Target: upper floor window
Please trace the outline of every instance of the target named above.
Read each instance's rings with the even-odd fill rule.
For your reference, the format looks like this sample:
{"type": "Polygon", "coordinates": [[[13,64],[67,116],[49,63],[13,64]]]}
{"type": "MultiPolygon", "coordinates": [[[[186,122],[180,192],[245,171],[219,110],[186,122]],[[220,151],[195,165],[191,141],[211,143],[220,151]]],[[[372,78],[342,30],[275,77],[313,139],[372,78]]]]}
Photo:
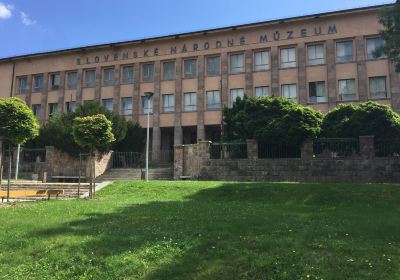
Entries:
{"type": "Polygon", "coordinates": [[[338,84],[339,90],[339,99],[342,101],[347,101],[356,100],[357,96],[356,97],[355,79],[347,79],[343,80],[339,80],[339,86],[338,84]]]}
{"type": "Polygon", "coordinates": [[[71,102],[66,102],[66,108],[67,112],[75,112],[76,108],[76,101],[69,101],[71,102]]]}
{"type": "Polygon", "coordinates": [[[163,62],[163,79],[166,80],[171,80],[175,79],[175,62],[173,61],[163,62]]]}
{"type": "Polygon", "coordinates": [[[142,113],[146,114],[148,113],[152,113],[153,111],[153,97],[141,96],[141,105],[142,113]]]}
{"type": "Polygon", "coordinates": [[[40,92],[42,91],[43,83],[43,75],[35,75],[33,78],[34,82],[33,86],[34,92],[40,92]]]}
{"type": "Polygon", "coordinates": [[[384,77],[373,77],[369,78],[369,82],[370,96],[372,99],[376,99],[387,98],[386,78],[386,77],[382,76],[384,77]]]}
{"type": "Polygon", "coordinates": [[[60,74],[56,73],[52,74],[50,74],[50,88],[51,90],[55,90],[59,89],[60,85],[60,74]]]}
{"type": "Polygon", "coordinates": [[[257,71],[264,71],[269,69],[269,55],[268,51],[260,51],[254,53],[254,70],[257,71]]]}
{"type": "Polygon", "coordinates": [[[324,64],[324,45],[322,44],[316,44],[314,45],[310,45],[307,47],[308,55],[308,65],[313,65],[324,64]]]}
{"type": "Polygon", "coordinates": [[[163,94],[162,97],[162,111],[165,112],[173,112],[174,110],[174,95],[172,94],[163,94]]]}
{"type": "Polygon", "coordinates": [[[337,42],[336,45],[336,61],[339,62],[348,62],[353,61],[353,41],[346,41],[342,42],[337,42]]]}
{"type": "Polygon", "coordinates": [[[68,72],[67,75],[67,88],[70,89],[76,89],[77,87],[77,72],[68,72]]]}
{"type": "Polygon", "coordinates": [[[242,54],[232,54],[234,55],[230,55],[230,73],[235,74],[244,72],[244,55],[242,54]]]}
{"type": "Polygon", "coordinates": [[[197,96],[195,92],[184,93],[184,110],[185,112],[196,111],[197,107],[197,96]]]}
{"type": "Polygon", "coordinates": [[[382,38],[378,37],[379,38],[371,38],[367,39],[367,55],[368,59],[379,59],[387,57],[383,54],[382,53],[379,57],[375,57],[374,52],[377,48],[381,47],[384,45],[384,41],[382,38]]]}
{"type": "Polygon", "coordinates": [[[214,91],[207,91],[207,109],[219,109],[221,108],[221,104],[220,91],[216,90],[214,91]]]}
{"type": "Polygon", "coordinates": [[[211,57],[207,57],[207,76],[216,76],[220,75],[220,56],[215,56],[211,57]]]}
{"type": "Polygon", "coordinates": [[[134,79],[134,70],[133,66],[129,65],[130,66],[123,66],[122,69],[122,83],[124,84],[128,84],[133,83],[134,79]]]}
{"type": "Polygon", "coordinates": [[[261,97],[265,97],[269,96],[269,87],[267,86],[263,86],[261,87],[255,87],[255,97],[259,98],[261,97]]]}
{"type": "Polygon", "coordinates": [[[95,87],[96,81],[96,70],[92,69],[85,71],[85,86],[88,87],[95,87]]]}
{"type": "Polygon", "coordinates": [[[237,98],[242,99],[244,98],[244,89],[242,88],[239,88],[235,89],[231,89],[230,92],[230,107],[234,106],[233,105],[237,100],[237,98]]]}
{"type": "Polygon", "coordinates": [[[143,82],[151,82],[153,81],[154,73],[154,64],[152,63],[148,64],[143,64],[142,67],[143,72],[142,79],[143,82]]]}
{"type": "Polygon", "coordinates": [[[102,104],[105,109],[109,111],[112,111],[113,109],[113,99],[111,98],[107,98],[109,99],[104,99],[102,100],[102,104]]]}
{"type": "Polygon", "coordinates": [[[294,48],[285,48],[280,50],[280,54],[281,68],[287,68],[296,67],[296,48],[292,47],[294,48]]]}
{"type": "Polygon", "coordinates": [[[25,76],[21,77],[19,77],[18,80],[18,88],[19,94],[23,94],[27,92],[28,90],[28,88],[27,77],[25,76]]]}
{"type": "Polygon", "coordinates": [[[48,104],[49,108],[49,112],[48,110],[49,116],[50,118],[53,114],[58,112],[58,103],[50,103],[48,104]]]}
{"type": "Polygon", "coordinates": [[[281,86],[282,94],[283,97],[294,100],[297,100],[297,85],[295,84],[286,84],[281,86]]]}
{"type": "Polygon", "coordinates": [[[114,83],[114,69],[112,68],[105,68],[103,71],[103,85],[106,86],[112,86],[114,83]]]}
{"type": "Polygon", "coordinates": [[[32,110],[34,115],[37,119],[41,119],[41,104],[33,104],[32,106],[32,110]]]}
{"type": "Polygon", "coordinates": [[[131,115],[133,111],[133,98],[131,97],[123,97],[125,98],[121,98],[121,111],[122,115],[131,115]]]}
{"type": "Polygon", "coordinates": [[[186,59],[188,60],[184,60],[184,78],[195,78],[197,74],[197,59],[186,59]]]}
{"type": "Polygon", "coordinates": [[[325,82],[323,81],[319,81],[317,82],[310,82],[309,85],[309,102],[312,103],[326,102],[325,87],[325,82]]]}

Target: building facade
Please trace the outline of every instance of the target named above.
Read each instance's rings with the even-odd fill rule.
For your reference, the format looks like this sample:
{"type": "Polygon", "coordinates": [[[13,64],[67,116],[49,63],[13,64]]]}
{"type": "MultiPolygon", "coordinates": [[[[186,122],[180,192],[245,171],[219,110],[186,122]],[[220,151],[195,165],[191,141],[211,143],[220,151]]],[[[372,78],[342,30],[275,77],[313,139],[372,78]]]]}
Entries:
{"type": "Polygon", "coordinates": [[[381,28],[377,16],[382,6],[362,8],[203,31],[132,41],[100,45],[0,59],[0,97],[16,96],[25,100],[40,121],[44,122],[55,112],[74,110],[78,103],[98,99],[107,109],[115,111],[145,127],[147,123],[147,113],[150,112],[150,125],[152,133],[152,148],[154,152],[172,149],[173,145],[194,143],[198,140],[219,140],[221,133],[222,107],[230,106],[237,97],[250,96],[283,96],[325,112],[342,103],[354,103],[372,100],[391,106],[395,111],[400,112],[400,76],[386,57],[375,58],[373,54],[374,49],[383,43],[379,35],[381,28]],[[147,92],[154,93],[149,103],[145,96],[147,92]]]}

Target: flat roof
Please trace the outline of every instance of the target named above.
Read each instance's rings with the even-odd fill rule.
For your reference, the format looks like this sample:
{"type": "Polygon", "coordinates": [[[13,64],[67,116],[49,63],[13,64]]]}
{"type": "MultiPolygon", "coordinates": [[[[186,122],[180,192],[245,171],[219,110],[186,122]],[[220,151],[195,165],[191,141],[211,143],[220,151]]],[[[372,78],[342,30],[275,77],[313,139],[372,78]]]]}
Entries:
{"type": "Polygon", "coordinates": [[[36,57],[64,53],[83,51],[97,48],[114,47],[123,45],[148,42],[169,39],[176,39],[180,37],[205,34],[238,29],[251,27],[255,26],[285,22],[311,18],[317,18],[339,14],[351,13],[361,11],[375,10],[387,7],[394,6],[394,3],[390,4],[385,4],[362,7],[321,13],[293,17],[270,20],[231,26],[189,32],[165,35],[132,40],[98,44],[71,48],[61,49],[50,51],[26,54],[2,58],[0,58],[0,62],[19,60],[19,59],[36,57]]]}

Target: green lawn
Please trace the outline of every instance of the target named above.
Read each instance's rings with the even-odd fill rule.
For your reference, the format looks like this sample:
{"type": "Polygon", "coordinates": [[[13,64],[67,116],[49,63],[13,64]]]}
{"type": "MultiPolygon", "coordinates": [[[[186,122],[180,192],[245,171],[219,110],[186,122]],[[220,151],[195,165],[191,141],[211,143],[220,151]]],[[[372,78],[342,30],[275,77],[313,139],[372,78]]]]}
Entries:
{"type": "Polygon", "coordinates": [[[17,207],[0,208],[0,279],[219,279],[364,279],[400,279],[400,185],[377,185],[265,183],[191,182],[119,182],[102,190],[95,200],[37,202],[17,207]]]}

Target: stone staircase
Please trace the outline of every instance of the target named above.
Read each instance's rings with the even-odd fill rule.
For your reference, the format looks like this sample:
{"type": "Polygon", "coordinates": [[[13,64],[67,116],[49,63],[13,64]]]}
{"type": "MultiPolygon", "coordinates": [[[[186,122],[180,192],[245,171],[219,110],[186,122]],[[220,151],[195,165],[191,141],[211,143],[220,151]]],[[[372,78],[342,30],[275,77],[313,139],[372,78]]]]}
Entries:
{"type": "MultiPolygon", "coordinates": [[[[110,181],[121,180],[141,180],[141,171],[145,172],[145,169],[127,168],[114,168],[108,170],[100,176],[96,178],[96,182],[110,181]]],[[[149,168],[149,180],[173,180],[173,168],[170,166],[166,167],[149,168]]]]}

